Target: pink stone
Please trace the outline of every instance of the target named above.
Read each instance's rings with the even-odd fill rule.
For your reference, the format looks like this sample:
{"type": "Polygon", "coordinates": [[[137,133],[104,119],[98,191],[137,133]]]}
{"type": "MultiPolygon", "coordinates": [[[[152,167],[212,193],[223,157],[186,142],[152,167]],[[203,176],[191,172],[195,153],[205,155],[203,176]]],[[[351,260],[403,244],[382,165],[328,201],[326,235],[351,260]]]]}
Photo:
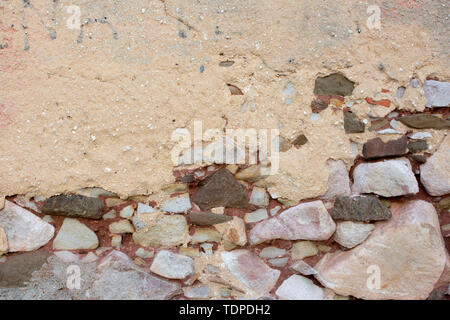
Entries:
{"type": "Polygon", "coordinates": [[[262,296],[270,292],[275,285],[280,275],[280,271],[269,267],[255,254],[247,250],[240,249],[227,252],[222,252],[221,255],[223,261],[228,270],[244,285],[251,290],[262,296]]]}
{"type": "Polygon", "coordinates": [[[339,295],[349,295],[364,299],[426,299],[431,292],[443,273],[447,258],[446,248],[441,233],[437,214],[432,204],[421,200],[415,200],[403,204],[393,203],[391,207],[392,216],[390,220],[376,223],[374,230],[364,243],[351,250],[328,253],[316,264],[315,268],[318,272],[315,276],[324,286],[331,289],[339,295]]]}
{"type": "Polygon", "coordinates": [[[328,185],[328,189],[326,193],[320,198],[325,199],[332,199],[338,196],[348,196],[351,194],[350,185],[350,181],[348,172],[345,163],[341,160],[336,161],[332,160],[328,160],[327,164],[329,172],[328,185]]]}
{"type": "Polygon", "coordinates": [[[420,179],[426,190],[431,196],[441,196],[450,193],[450,135],[448,135],[441,144],[438,150],[428,159],[426,163],[420,166],[420,179]]]}
{"type": "Polygon", "coordinates": [[[328,213],[325,207],[321,201],[312,201],[314,202],[303,203],[286,210],[276,217],[258,223],[250,232],[250,244],[258,244],[273,239],[296,240],[327,240],[332,236],[336,229],[336,225],[328,213]]]}

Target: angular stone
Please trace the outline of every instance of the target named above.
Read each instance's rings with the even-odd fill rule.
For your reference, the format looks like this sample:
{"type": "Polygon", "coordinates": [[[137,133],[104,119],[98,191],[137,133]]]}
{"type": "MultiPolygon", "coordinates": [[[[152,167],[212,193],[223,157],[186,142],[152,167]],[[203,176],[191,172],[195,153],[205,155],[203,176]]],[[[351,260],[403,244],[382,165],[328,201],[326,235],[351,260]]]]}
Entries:
{"type": "Polygon", "coordinates": [[[294,259],[301,260],[307,257],[309,257],[314,256],[318,254],[318,249],[315,244],[309,241],[299,241],[301,242],[297,242],[292,246],[291,251],[291,257],[294,259]]]}
{"type": "Polygon", "coordinates": [[[181,284],[165,280],[150,274],[143,269],[135,265],[133,261],[128,256],[121,252],[117,251],[111,251],[102,261],[98,266],[99,278],[94,283],[92,289],[92,296],[104,300],[164,300],[169,299],[181,292],[181,284]]]}
{"type": "Polygon", "coordinates": [[[47,260],[49,253],[45,250],[42,249],[37,251],[24,253],[20,254],[10,255],[5,263],[0,264],[0,287],[20,287],[25,286],[25,283],[30,280],[33,272],[40,269],[47,260]]]}
{"type": "Polygon", "coordinates": [[[194,274],[194,261],[190,258],[186,256],[174,253],[166,250],[162,250],[157,253],[154,258],[151,266],[150,270],[155,273],[166,278],[173,279],[183,279],[194,274]]]}
{"type": "Polygon", "coordinates": [[[54,227],[27,210],[7,200],[6,199],[4,207],[0,212],[0,226],[6,234],[9,249],[8,252],[33,251],[45,245],[52,239],[55,230],[54,227]]]}
{"type": "Polygon", "coordinates": [[[320,198],[325,199],[332,199],[338,196],[347,196],[351,194],[350,185],[350,180],[348,172],[345,163],[341,160],[336,161],[334,160],[328,160],[327,164],[329,172],[328,185],[328,189],[326,193],[320,198]]]}
{"type": "Polygon", "coordinates": [[[339,73],[334,73],[327,76],[321,77],[317,77],[315,81],[314,94],[317,95],[330,95],[347,96],[352,94],[354,87],[355,83],[346,78],[345,76],[339,73]]]}
{"type": "Polygon", "coordinates": [[[203,210],[207,210],[216,207],[246,208],[248,205],[246,194],[242,186],[237,182],[232,174],[226,169],[222,168],[206,178],[202,181],[202,185],[193,197],[193,201],[203,210]]]}
{"type": "Polygon", "coordinates": [[[70,217],[79,217],[84,218],[99,219],[102,217],[104,204],[102,200],[98,198],[84,196],[75,194],[76,195],[59,195],[53,196],[46,200],[43,205],[42,210],[43,213],[51,215],[58,215],[70,217]]]}
{"type": "Polygon", "coordinates": [[[450,120],[441,118],[437,116],[430,114],[414,114],[416,115],[411,115],[400,117],[398,120],[405,125],[412,128],[421,129],[427,129],[431,128],[439,130],[444,129],[450,129],[450,120]]]}
{"type": "Polygon", "coordinates": [[[409,150],[411,153],[415,153],[423,151],[428,150],[428,144],[426,140],[419,140],[415,141],[410,141],[407,146],[409,150]]]}
{"type": "Polygon", "coordinates": [[[303,134],[300,134],[300,135],[296,137],[292,143],[295,146],[301,146],[307,143],[308,141],[307,137],[303,134]]]}
{"type": "Polygon", "coordinates": [[[348,220],[364,222],[372,221],[387,220],[391,218],[391,212],[376,196],[352,196],[348,197],[338,197],[336,200],[331,214],[334,220],[348,220]]]}
{"type": "Polygon", "coordinates": [[[193,236],[192,237],[191,242],[194,244],[206,242],[220,242],[222,238],[220,234],[216,229],[210,228],[196,228],[193,236]]]}
{"type": "Polygon", "coordinates": [[[344,125],[345,133],[349,134],[350,133],[363,133],[365,130],[365,124],[353,113],[349,111],[345,112],[344,113],[344,125]]]}
{"type": "Polygon", "coordinates": [[[255,205],[255,206],[264,207],[268,206],[269,202],[269,198],[268,194],[264,188],[254,187],[251,194],[249,203],[255,205]]]}
{"type": "Polygon", "coordinates": [[[424,94],[427,100],[426,107],[448,107],[450,103],[450,82],[444,82],[432,80],[426,80],[423,86],[424,94]]]}
{"type": "Polygon", "coordinates": [[[441,211],[445,211],[450,210],[450,197],[447,197],[439,201],[439,208],[441,211]]]}
{"type": "Polygon", "coordinates": [[[353,176],[354,181],[353,190],[356,193],[374,193],[386,197],[392,197],[411,194],[416,194],[419,190],[417,181],[412,171],[410,162],[405,158],[401,158],[373,163],[364,163],[360,164],[354,169],[353,176]]]}
{"type": "Polygon", "coordinates": [[[259,254],[259,256],[262,258],[274,258],[282,256],[286,253],[286,250],[284,249],[279,248],[275,247],[265,247],[259,254]]]}
{"type": "Polygon", "coordinates": [[[245,214],[245,218],[244,218],[247,223],[252,223],[260,221],[268,218],[268,214],[266,209],[258,209],[258,210],[245,214]]]}
{"type": "Polygon", "coordinates": [[[374,224],[368,224],[360,222],[344,221],[346,222],[341,222],[337,224],[336,231],[334,235],[334,240],[342,246],[350,249],[358,245],[364,241],[370,234],[374,228],[374,224]]]}
{"type": "Polygon", "coordinates": [[[137,211],[137,215],[147,213],[154,213],[155,211],[155,209],[151,206],[142,203],[138,203],[137,211]]]}
{"type": "Polygon", "coordinates": [[[427,161],[426,163],[420,166],[420,179],[428,194],[435,196],[442,196],[450,193],[450,134],[444,138],[444,139],[439,148],[427,161]]]}
{"type": "Polygon", "coordinates": [[[232,220],[232,218],[233,217],[222,214],[218,214],[206,212],[190,212],[189,215],[189,219],[190,223],[194,225],[205,226],[211,226],[213,225],[223,223],[232,220]]]}
{"type": "Polygon", "coordinates": [[[162,211],[168,212],[179,213],[184,213],[188,211],[191,207],[192,206],[190,201],[189,194],[184,194],[170,199],[166,201],[162,204],[162,211]]]}
{"type": "Polygon", "coordinates": [[[97,235],[90,229],[85,225],[75,219],[69,218],[65,218],[63,223],[56,237],[53,242],[53,248],[57,250],[67,250],[90,249],[95,249],[99,246],[99,241],[97,235]]]}
{"type": "Polygon", "coordinates": [[[263,168],[259,165],[254,165],[244,169],[236,174],[235,177],[237,180],[241,180],[250,182],[254,182],[265,178],[268,176],[262,173],[263,168]]]}
{"type": "Polygon", "coordinates": [[[258,244],[273,239],[296,240],[326,240],[331,237],[335,230],[335,224],[328,213],[325,207],[321,201],[312,201],[314,202],[303,203],[288,209],[277,216],[261,222],[251,229],[249,236],[251,244],[258,244]]]}
{"type": "Polygon", "coordinates": [[[241,246],[246,245],[247,241],[246,229],[245,222],[240,217],[233,216],[231,221],[225,223],[217,224],[216,223],[215,228],[221,233],[224,240],[236,245],[241,246]]]}
{"type": "Polygon", "coordinates": [[[363,151],[362,151],[364,159],[374,159],[382,157],[400,156],[407,153],[408,140],[406,136],[404,136],[396,140],[393,140],[385,142],[380,138],[376,138],[368,140],[363,146],[363,151]]]}
{"type": "Polygon", "coordinates": [[[221,255],[223,261],[226,267],[236,279],[248,288],[261,296],[270,292],[275,285],[280,275],[280,271],[269,267],[257,256],[253,253],[247,250],[240,249],[227,252],[222,252],[221,255]]]}
{"type": "Polygon", "coordinates": [[[391,207],[393,217],[387,221],[377,223],[372,233],[366,241],[353,249],[346,251],[339,251],[326,254],[315,267],[318,273],[314,276],[326,287],[341,295],[350,295],[358,298],[367,299],[426,299],[432,291],[442,274],[446,263],[446,249],[441,233],[437,214],[432,204],[419,200],[402,203],[393,203],[391,207]],[[374,287],[379,275],[379,287],[374,287]]]}
{"type": "Polygon", "coordinates": [[[129,220],[125,219],[119,221],[111,223],[109,226],[109,231],[114,234],[131,233],[135,232],[134,231],[134,229],[132,225],[129,220]]]}
{"type": "Polygon", "coordinates": [[[317,273],[317,271],[312,267],[308,264],[302,260],[301,260],[294,262],[289,268],[290,270],[301,274],[306,276],[311,275],[313,275],[317,273]]]}
{"type": "Polygon", "coordinates": [[[305,277],[298,275],[293,275],[285,280],[275,292],[277,296],[281,299],[290,300],[325,300],[325,295],[323,289],[314,284],[311,280],[305,277]]]}
{"type": "Polygon", "coordinates": [[[186,220],[183,215],[175,215],[171,216],[167,215],[159,215],[156,216],[153,224],[146,229],[140,230],[137,232],[133,233],[133,241],[137,244],[144,247],[153,246],[176,246],[182,244],[187,234],[188,228],[186,220]]]}
{"type": "Polygon", "coordinates": [[[8,252],[8,243],[6,234],[3,228],[0,227],[0,256],[8,252]]]}
{"type": "Polygon", "coordinates": [[[125,207],[120,211],[120,215],[122,218],[131,219],[134,213],[134,207],[131,205],[125,207]]]}

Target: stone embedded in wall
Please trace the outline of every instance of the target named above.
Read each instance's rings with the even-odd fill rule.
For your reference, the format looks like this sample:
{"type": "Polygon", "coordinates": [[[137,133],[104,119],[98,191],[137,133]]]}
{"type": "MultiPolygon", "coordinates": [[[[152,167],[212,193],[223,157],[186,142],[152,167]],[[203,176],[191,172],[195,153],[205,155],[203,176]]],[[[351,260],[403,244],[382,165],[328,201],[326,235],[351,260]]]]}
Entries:
{"type": "Polygon", "coordinates": [[[54,227],[37,216],[25,209],[5,199],[5,206],[0,212],[0,226],[6,234],[9,252],[32,251],[37,249],[45,245],[52,239],[55,230],[54,227]]]}
{"type": "Polygon", "coordinates": [[[46,214],[53,215],[60,215],[70,217],[79,217],[84,218],[99,219],[102,217],[104,204],[102,200],[98,198],[88,197],[75,194],[77,195],[58,195],[51,197],[45,201],[42,208],[42,212],[46,214]]]}
{"type": "Polygon", "coordinates": [[[421,200],[416,200],[403,203],[393,203],[391,207],[392,213],[392,218],[384,222],[378,222],[370,236],[360,245],[348,251],[338,251],[326,254],[314,267],[318,273],[314,276],[326,287],[341,295],[349,295],[363,299],[426,299],[440,278],[446,262],[446,249],[441,233],[437,214],[432,204],[421,200]],[[380,283],[377,289],[373,288],[379,278],[380,283]]]}
{"type": "Polygon", "coordinates": [[[404,195],[414,194],[418,193],[419,190],[417,181],[412,171],[411,165],[408,159],[404,158],[399,158],[397,159],[389,160],[373,163],[364,163],[360,164],[354,169],[353,176],[354,182],[353,187],[353,191],[358,194],[365,193],[374,193],[386,197],[392,197],[404,195]]]}
{"type": "Polygon", "coordinates": [[[258,223],[252,228],[249,235],[251,244],[258,244],[273,239],[296,240],[326,240],[331,237],[335,230],[335,224],[328,213],[325,207],[321,201],[312,201],[314,202],[303,203],[288,209],[277,216],[258,223]]]}
{"type": "Polygon", "coordinates": [[[426,140],[416,140],[414,141],[409,141],[407,146],[409,151],[412,153],[416,153],[428,150],[428,144],[426,140]]]}
{"type": "Polygon", "coordinates": [[[251,182],[255,182],[259,180],[263,179],[267,177],[267,175],[262,174],[262,170],[265,168],[260,165],[254,165],[248,167],[237,173],[236,173],[235,177],[237,180],[241,180],[251,182]]]}
{"type": "Polygon", "coordinates": [[[0,257],[4,254],[8,252],[8,242],[6,234],[3,228],[0,227],[0,257]]]}
{"type": "Polygon", "coordinates": [[[243,246],[247,244],[247,240],[246,227],[245,223],[243,219],[235,216],[233,216],[231,221],[215,225],[215,228],[222,234],[223,240],[227,241],[232,244],[240,246],[243,246]]]}
{"type": "Polygon", "coordinates": [[[122,220],[115,222],[111,223],[109,226],[109,231],[114,234],[131,233],[135,232],[134,231],[134,229],[130,221],[126,219],[122,219],[122,220]]]}
{"type": "Polygon", "coordinates": [[[334,235],[334,241],[342,246],[350,249],[358,245],[364,241],[370,234],[374,228],[374,225],[360,222],[344,221],[346,222],[341,222],[337,224],[336,231],[334,235]]]}
{"type": "Polygon", "coordinates": [[[427,100],[427,107],[448,107],[450,103],[450,82],[444,82],[432,80],[425,80],[423,87],[424,94],[427,100]]]}
{"type": "Polygon", "coordinates": [[[308,264],[302,260],[299,260],[295,262],[288,268],[292,271],[296,273],[299,273],[306,276],[311,275],[313,275],[317,273],[317,271],[312,267],[308,264]]]}
{"type": "Polygon", "coordinates": [[[349,134],[350,133],[363,133],[365,130],[365,125],[355,114],[350,111],[345,111],[344,114],[344,125],[345,133],[349,134]]]}
{"type": "Polygon", "coordinates": [[[162,250],[157,253],[154,258],[150,269],[152,272],[169,279],[184,279],[194,274],[194,261],[190,258],[186,256],[174,253],[167,250],[162,250]]]}
{"type": "Polygon", "coordinates": [[[384,157],[401,156],[407,153],[408,140],[406,136],[404,136],[398,139],[385,142],[380,138],[376,138],[368,140],[363,146],[363,151],[362,151],[364,159],[374,159],[384,157]]]}
{"type": "Polygon", "coordinates": [[[144,247],[153,246],[176,246],[182,244],[184,241],[188,231],[188,226],[185,217],[181,215],[157,215],[154,219],[153,224],[143,229],[133,233],[133,241],[137,244],[144,247]]]}
{"type": "Polygon", "coordinates": [[[63,223],[56,237],[53,242],[53,248],[57,250],[67,250],[90,249],[95,249],[99,246],[99,241],[97,235],[90,229],[85,225],[77,220],[72,218],[65,218],[63,223]]]}
{"type": "Polygon", "coordinates": [[[0,287],[23,287],[27,281],[31,278],[33,272],[40,269],[44,263],[46,263],[49,253],[45,250],[41,249],[36,251],[30,252],[9,256],[5,263],[0,264],[0,287]]]}
{"type": "Polygon", "coordinates": [[[219,243],[220,242],[222,238],[220,234],[216,229],[212,228],[198,228],[198,226],[195,230],[191,240],[192,243],[195,244],[207,242],[215,242],[219,243]]]}
{"type": "Polygon", "coordinates": [[[446,129],[450,129],[450,120],[441,118],[435,115],[429,114],[413,114],[415,115],[402,116],[397,120],[409,127],[417,129],[435,129],[439,130],[446,129]]]}
{"type": "Polygon", "coordinates": [[[270,292],[275,285],[280,275],[280,271],[269,267],[257,256],[253,253],[247,250],[235,250],[228,252],[222,252],[221,256],[225,266],[237,280],[245,286],[259,295],[262,296],[270,292]]]}
{"type": "Polygon", "coordinates": [[[426,163],[420,166],[420,179],[428,194],[435,196],[442,196],[450,193],[450,136],[446,136],[439,147],[439,149],[428,159],[426,163]]]}
{"type": "Polygon", "coordinates": [[[355,83],[346,78],[345,76],[340,73],[335,73],[322,77],[317,77],[315,81],[314,94],[317,95],[330,95],[347,96],[352,94],[354,89],[355,83]]]}
{"type": "Polygon", "coordinates": [[[335,202],[333,208],[331,215],[335,220],[347,220],[364,222],[367,221],[373,221],[386,220],[390,219],[392,215],[390,210],[375,196],[360,196],[356,195],[354,196],[350,196],[338,197],[335,202]]]}
{"type": "Polygon", "coordinates": [[[189,219],[190,223],[194,225],[205,226],[211,226],[213,225],[223,223],[232,220],[232,217],[224,214],[218,214],[206,212],[190,212],[189,215],[189,219]]]}
{"type": "Polygon", "coordinates": [[[200,183],[200,187],[193,197],[193,201],[203,210],[207,210],[216,207],[246,208],[248,205],[247,196],[242,186],[237,182],[232,174],[226,169],[222,168],[207,177],[200,183]]]}
{"type": "Polygon", "coordinates": [[[111,251],[101,262],[97,268],[99,275],[97,280],[93,283],[92,288],[91,296],[96,297],[102,300],[156,300],[169,299],[181,292],[181,284],[163,279],[150,274],[145,270],[136,266],[130,258],[125,254],[119,251],[111,251]]]}
{"type": "Polygon", "coordinates": [[[298,275],[293,275],[284,281],[276,291],[276,295],[281,299],[290,300],[324,300],[325,298],[323,289],[316,285],[309,279],[305,277],[298,275]]]}
{"type": "Polygon", "coordinates": [[[318,249],[314,243],[310,241],[301,241],[294,243],[291,249],[291,255],[292,259],[295,259],[300,260],[305,258],[308,257],[314,256],[318,254],[318,249]]]}
{"type": "Polygon", "coordinates": [[[171,198],[163,203],[161,209],[166,212],[179,213],[184,213],[191,209],[191,204],[189,194],[185,194],[175,197],[171,198]]]}
{"type": "Polygon", "coordinates": [[[338,196],[347,196],[351,194],[350,184],[350,180],[348,172],[345,163],[341,160],[336,161],[331,159],[327,161],[329,173],[328,184],[328,191],[320,198],[329,200],[334,198],[338,196]]]}

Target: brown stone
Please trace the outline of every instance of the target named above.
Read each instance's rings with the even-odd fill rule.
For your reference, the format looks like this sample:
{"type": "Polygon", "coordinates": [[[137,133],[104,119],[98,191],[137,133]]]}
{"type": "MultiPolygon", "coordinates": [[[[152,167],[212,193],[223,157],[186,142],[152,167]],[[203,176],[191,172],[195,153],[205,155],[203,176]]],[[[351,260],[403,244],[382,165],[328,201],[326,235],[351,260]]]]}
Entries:
{"type": "Polygon", "coordinates": [[[17,254],[9,256],[6,262],[0,265],[0,287],[18,287],[25,286],[26,281],[30,280],[33,272],[40,269],[47,260],[49,253],[44,250],[35,251],[21,254],[17,254]]]}
{"type": "Polygon", "coordinates": [[[189,217],[190,223],[194,225],[205,226],[209,226],[226,222],[232,220],[232,218],[233,217],[222,214],[218,214],[206,212],[191,212],[190,214],[189,212],[189,217]]]}
{"type": "Polygon", "coordinates": [[[399,156],[403,155],[407,153],[407,146],[408,140],[406,136],[404,136],[396,140],[392,140],[387,142],[383,142],[380,138],[376,138],[369,140],[364,144],[363,149],[363,157],[366,159],[373,159],[383,157],[395,156],[399,156]]]}
{"type": "Polygon", "coordinates": [[[344,113],[344,128],[346,133],[363,133],[365,130],[365,124],[353,113],[349,111],[345,112],[344,113]]]}
{"type": "Polygon", "coordinates": [[[432,128],[440,130],[441,129],[450,129],[450,120],[441,118],[434,115],[428,114],[416,114],[414,115],[404,116],[398,119],[400,122],[409,127],[419,129],[425,129],[432,128]]]}
{"type": "Polygon", "coordinates": [[[246,194],[242,186],[238,183],[230,172],[224,168],[221,168],[201,182],[201,186],[197,192],[193,195],[193,201],[203,210],[208,210],[212,208],[219,207],[244,208],[248,207],[248,203],[246,194]]]}
{"type": "Polygon", "coordinates": [[[102,200],[98,198],[88,197],[80,195],[57,195],[51,197],[45,201],[42,210],[43,213],[51,215],[60,215],[70,217],[79,217],[84,218],[99,219],[102,217],[104,204],[102,200]]]}
{"type": "Polygon", "coordinates": [[[407,147],[411,153],[416,153],[427,150],[428,149],[428,145],[426,141],[427,140],[419,140],[415,141],[409,141],[407,147]]]}

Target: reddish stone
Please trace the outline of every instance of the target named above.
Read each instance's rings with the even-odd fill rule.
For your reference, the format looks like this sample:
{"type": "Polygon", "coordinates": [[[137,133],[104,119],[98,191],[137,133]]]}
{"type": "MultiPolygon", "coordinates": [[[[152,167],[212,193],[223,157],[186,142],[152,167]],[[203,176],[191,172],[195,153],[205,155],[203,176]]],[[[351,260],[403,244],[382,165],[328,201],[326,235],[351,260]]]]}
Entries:
{"type": "Polygon", "coordinates": [[[386,99],[379,100],[375,100],[369,97],[366,98],[367,103],[374,105],[378,105],[388,107],[390,107],[391,103],[390,100],[386,99]]]}

